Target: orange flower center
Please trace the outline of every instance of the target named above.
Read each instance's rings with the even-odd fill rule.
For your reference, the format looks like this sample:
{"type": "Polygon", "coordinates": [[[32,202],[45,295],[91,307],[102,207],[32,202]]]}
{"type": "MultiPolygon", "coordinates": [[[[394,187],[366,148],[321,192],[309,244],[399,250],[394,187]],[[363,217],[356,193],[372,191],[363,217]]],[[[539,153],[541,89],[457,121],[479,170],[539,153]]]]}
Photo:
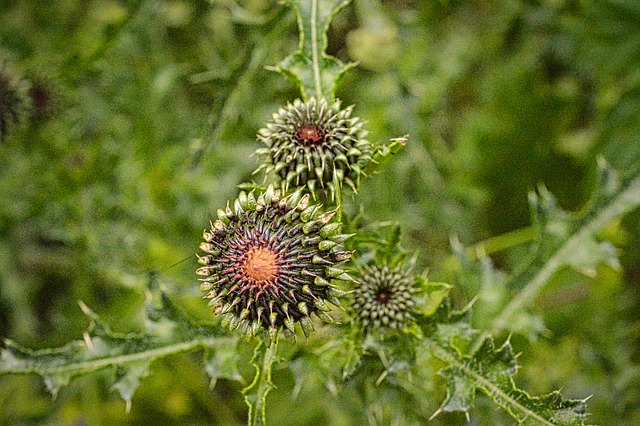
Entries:
{"type": "Polygon", "coordinates": [[[240,268],[245,278],[253,283],[260,284],[264,284],[275,279],[279,271],[278,255],[270,249],[265,247],[253,247],[248,250],[243,259],[240,268]]]}

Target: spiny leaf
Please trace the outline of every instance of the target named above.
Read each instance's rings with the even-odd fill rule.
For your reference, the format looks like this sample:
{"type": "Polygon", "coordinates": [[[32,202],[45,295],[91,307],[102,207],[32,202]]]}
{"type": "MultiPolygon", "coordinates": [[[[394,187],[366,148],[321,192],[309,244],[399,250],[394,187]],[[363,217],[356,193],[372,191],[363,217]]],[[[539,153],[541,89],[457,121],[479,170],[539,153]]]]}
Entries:
{"type": "MultiPolygon", "coordinates": [[[[489,329],[496,312],[507,303],[510,296],[509,289],[506,284],[507,278],[506,274],[496,269],[490,257],[486,256],[482,257],[477,261],[471,261],[468,257],[465,250],[459,242],[453,240],[452,245],[462,265],[460,281],[465,283],[469,288],[477,289],[477,294],[472,313],[474,326],[482,330],[489,329]]],[[[514,314],[510,322],[510,330],[521,334],[527,337],[532,341],[548,332],[541,318],[523,309],[514,314]]],[[[481,336],[476,344],[481,344],[481,336]]]]}
{"type": "Polygon", "coordinates": [[[370,176],[376,173],[384,167],[388,161],[405,147],[408,140],[407,136],[392,139],[387,145],[380,146],[374,154],[371,160],[364,169],[363,173],[370,176]]]}
{"type": "Polygon", "coordinates": [[[129,412],[131,407],[131,401],[135,390],[139,387],[141,379],[142,379],[150,374],[150,366],[151,360],[144,360],[130,363],[124,366],[118,366],[116,373],[116,380],[113,386],[113,388],[117,390],[126,403],[126,411],[129,412]]]}
{"type": "Polygon", "coordinates": [[[42,376],[48,389],[55,396],[61,387],[67,384],[74,377],[87,374],[109,367],[116,367],[116,381],[113,387],[118,390],[129,408],[132,395],[138,387],[140,380],[148,374],[150,364],[157,359],[183,352],[206,348],[226,346],[234,347],[238,338],[221,336],[218,327],[191,322],[182,316],[170,300],[161,293],[157,299],[162,301],[161,306],[156,306],[150,300],[147,304],[148,310],[148,318],[146,331],[139,333],[115,333],[92,311],[81,302],[82,311],[91,319],[89,330],[83,334],[83,339],[71,342],[59,348],[36,350],[25,348],[9,340],[5,340],[4,348],[0,349],[0,374],[16,374],[35,373],[42,376]]]}
{"type": "Polygon", "coordinates": [[[427,316],[433,315],[441,305],[444,300],[449,294],[452,287],[450,284],[442,282],[431,282],[425,277],[421,276],[417,278],[422,282],[422,287],[424,291],[428,296],[426,302],[421,305],[419,311],[422,315],[427,316]]]}
{"type": "Polygon", "coordinates": [[[364,354],[363,341],[363,336],[359,327],[352,327],[350,334],[344,337],[343,345],[346,347],[346,352],[342,378],[345,380],[354,373],[361,363],[364,354]]]}
{"type": "Polygon", "coordinates": [[[600,166],[600,181],[593,198],[583,213],[573,216],[557,207],[552,195],[544,189],[540,189],[537,194],[530,198],[534,214],[534,221],[538,230],[538,235],[532,255],[528,263],[506,281],[502,287],[518,293],[503,298],[504,303],[497,304],[489,316],[494,318],[486,331],[485,337],[492,331],[506,329],[516,331],[513,326],[520,323],[516,319],[536,298],[554,273],[564,266],[570,266],[591,277],[599,264],[605,263],[615,267],[618,265],[613,247],[609,243],[597,241],[596,234],[608,224],[640,205],[640,171],[621,179],[601,161],[600,166]]]}
{"type": "MultiPolygon", "coordinates": [[[[614,173],[601,162],[601,182],[588,210],[581,218],[567,218],[559,223],[556,219],[562,215],[549,194],[545,195],[537,205],[538,216],[542,225],[539,246],[543,249],[530,266],[509,280],[508,287],[522,289],[493,321],[494,330],[507,327],[512,316],[523,307],[532,302],[549,279],[563,265],[580,265],[584,270],[587,260],[610,261],[610,249],[595,240],[595,234],[607,224],[633,209],[640,204],[640,173],[634,175],[618,185],[614,173]],[[592,252],[584,249],[597,247],[602,256],[594,256],[592,252]],[[560,223],[564,223],[565,231],[561,229],[560,223]]],[[[591,265],[592,270],[598,265],[591,265]]]]}
{"type": "Polygon", "coordinates": [[[251,426],[266,425],[266,398],[268,393],[274,386],[271,378],[272,368],[275,361],[278,343],[276,339],[271,345],[267,345],[260,340],[255,348],[252,363],[256,370],[254,379],[250,385],[243,389],[242,393],[249,408],[249,417],[248,424],[251,426]]]}
{"type": "Polygon", "coordinates": [[[353,65],[346,65],[337,59],[326,54],[327,41],[326,32],[333,18],[351,0],[289,0],[288,2],[296,11],[300,35],[299,49],[272,69],[283,74],[300,87],[303,99],[314,98],[332,100],[337,85],[342,75],[353,65]]]}
{"type": "MultiPolygon", "coordinates": [[[[435,339],[426,339],[425,344],[433,354],[449,365],[439,373],[448,381],[447,397],[434,416],[442,412],[458,411],[467,412],[474,406],[476,390],[481,390],[497,404],[504,409],[522,425],[583,425],[586,417],[586,400],[567,400],[562,398],[558,391],[539,397],[533,397],[515,386],[513,376],[519,368],[508,341],[496,350],[492,338],[485,339],[481,347],[471,356],[461,355],[461,351],[451,343],[450,336],[435,336],[435,339]]],[[[468,340],[466,335],[463,340],[468,340]]]]}
{"type": "Polygon", "coordinates": [[[205,369],[211,378],[210,388],[214,387],[216,382],[219,378],[242,381],[243,379],[238,370],[237,361],[238,360],[236,342],[230,345],[227,339],[221,339],[214,342],[204,350],[205,365],[205,369]]]}

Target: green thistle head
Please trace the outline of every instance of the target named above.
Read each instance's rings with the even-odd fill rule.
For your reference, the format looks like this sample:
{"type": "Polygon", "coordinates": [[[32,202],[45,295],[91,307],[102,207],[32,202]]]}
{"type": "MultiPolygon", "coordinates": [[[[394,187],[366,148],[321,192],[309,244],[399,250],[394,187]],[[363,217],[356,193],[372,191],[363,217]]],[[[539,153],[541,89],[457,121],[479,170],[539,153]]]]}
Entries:
{"type": "Polygon", "coordinates": [[[0,140],[4,139],[7,135],[11,126],[18,124],[28,115],[30,107],[28,93],[29,88],[27,83],[10,69],[8,64],[4,63],[0,65],[0,140]]]}
{"type": "Polygon", "coordinates": [[[196,271],[203,277],[201,286],[216,314],[225,315],[223,323],[233,329],[240,328],[244,334],[256,335],[260,330],[266,330],[268,339],[274,340],[281,329],[287,337],[294,338],[294,324],[299,323],[305,335],[314,329],[309,315],[314,314],[324,321],[330,321],[326,301],[339,306],[338,298],[345,293],[335,287],[333,280],[353,280],[338,266],[342,262],[348,260],[353,253],[342,250],[341,243],[350,236],[339,233],[341,224],[332,220],[335,212],[319,213],[319,205],[310,205],[308,193],[302,197],[300,191],[281,199],[280,191],[271,186],[256,199],[253,193],[241,192],[232,209],[218,210],[218,218],[203,235],[205,241],[199,247],[207,254],[198,258],[203,266],[196,271]]]}
{"type": "Polygon", "coordinates": [[[307,103],[297,100],[280,109],[258,133],[258,138],[267,146],[255,152],[260,155],[266,155],[265,162],[256,172],[264,169],[268,175],[273,172],[280,181],[284,190],[292,186],[300,188],[305,186],[314,194],[319,190],[327,191],[331,198],[335,197],[336,189],[344,183],[356,191],[363,168],[372,158],[373,147],[365,138],[367,133],[363,128],[364,123],[358,117],[351,117],[353,107],[341,109],[339,100],[330,105],[324,99],[318,100],[311,98],[307,103]]]}
{"type": "Polygon", "coordinates": [[[361,267],[358,281],[360,285],[351,293],[352,310],[362,324],[364,328],[372,330],[395,329],[401,329],[403,325],[413,320],[416,308],[416,298],[418,294],[417,284],[408,270],[404,269],[400,266],[393,268],[386,266],[373,265],[361,267]]]}

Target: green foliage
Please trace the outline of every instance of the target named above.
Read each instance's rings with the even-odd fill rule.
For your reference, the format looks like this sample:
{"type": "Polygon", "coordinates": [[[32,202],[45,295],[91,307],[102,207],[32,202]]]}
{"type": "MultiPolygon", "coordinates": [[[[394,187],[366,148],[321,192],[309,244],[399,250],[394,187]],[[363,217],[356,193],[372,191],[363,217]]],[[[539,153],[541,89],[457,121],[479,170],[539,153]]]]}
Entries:
{"type": "MultiPolygon", "coordinates": [[[[5,2],[0,10],[0,58],[26,86],[46,81],[53,107],[38,115],[39,98],[31,98],[31,116],[9,126],[0,144],[0,304],[0,335],[7,336],[0,351],[0,423],[227,424],[404,424],[636,424],[640,421],[638,308],[640,161],[636,113],[638,106],[638,8],[632,0],[581,2],[436,2],[291,0],[283,6],[267,0],[106,2],[5,2]],[[305,324],[316,331],[296,342],[244,338],[225,330],[201,300],[193,272],[201,231],[256,167],[256,132],[275,110],[301,94],[302,99],[339,99],[365,120],[371,140],[392,140],[374,148],[356,191],[318,197],[325,211],[335,208],[343,226],[338,237],[354,260],[338,284],[347,292],[362,284],[350,280],[364,264],[407,266],[417,290],[411,318],[395,331],[359,327],[348,296],[330,313],[336,322],[305,324]],[[270,69],[287,76],[293,88],[270,69]]],[[[322,249],[332,254],[332,241],[323,241],[322,249]]],[[[250,182],[242,189],[264,190],[250,182]]]]}
{"type": "MultiPolygon", "coordinates": [[[[615,269],[619,264],[614,247],[608,241],[599,241],[597,233],[608,224],[636,208],[640,202],[640,179],[637,174],[632,173],[621,179],[601,161],[598,186],[594,195],[582,211],[576,214],[572,214],[561,209],[551,193],[543,187],[539,188],[538,192],[530,194],[531,208],[534,214],[534,223],[536,234],[529,257],[525,264],[519,266],[518,271],[506,281],[499,278],[487,277],[481,290],[477,308],[483,310],[480,319],[491,319],[491,323],[482,325],[490,332],[497,332],[503,330],[525,334],[532,338],[542,331],[535,318],[531,317],[527,311],[553,275],[563,267],[571,267],[585,276],[594,276],[599,265],[608,265],[615,269]]],[[[485,275],[493,273],[485,271],[485,275]]]]}
{"type": "Polygon", "coordinates": [[[448,381],[447,396],[439,410],[434,413],[434,417],[441,412],[454,411],[467,412],[473,408],[476,390],[481,390],[516,419],[519,424],[570,425],[582,425],[586,417],[586,400],[566,400],[561,397],[559,390],[540,397],[533,397],[517,387],[513,379],[518,367],[510,342],[506,341],[501,347],[496,348],[491,338],[485,338],[478,349],[465,356],[473,334],[465,321],[453,324],[438,325],[438,329],[433,338],[426,341],[426,346],[437,356],[449,365],[439,373],[448,381]]]}
{"type": "Polygon", "coordinates": [[[300,86],[302,97],[306,100],[314,96],[317,100],[326,99],[332,101],[338,84],[343,74],[349,67],[336,58],[326,54],[327,40],[326,34],[330,24],[335,15],[348,4],[350,0],[313,0],[309,1],[291,0],[290,4],[296,12],[300,34],[300,43],[299,50],[282,61],[273,69],[283,74],[300,86]]]}
{"type": "Polygon", "coordinates": [[[36,373],[42,376],[48,389],[55,397],[62,386],[67,385],[74,376],[88,374],[104,368],[115,367],[115,381],[113,386],[125,401],[129,410],[133,394],[140,384],[141,379],[149,375],[151,363],[159,358],[207,347],[206,368],[214,381],[220,378],[238,379],[239,377],[234,365],[226,361],[233,350],[238,338],[234,336],[223,336],[218,327],[211,324],[201,324],[188,320],[163,292],[155,295],[161,306],[155,307],[153,301],[147,301],[147,315],[144,332],[124,334],[115,333],[93,312],[81,301],[80,307],[91,321],[90,327],[83,335],[83,340],[71,342],[62,347],[55,349],[29,350],[9,340],[5,340],[5,345],[0,354],[0,370],[4,373],[36,373]]]}

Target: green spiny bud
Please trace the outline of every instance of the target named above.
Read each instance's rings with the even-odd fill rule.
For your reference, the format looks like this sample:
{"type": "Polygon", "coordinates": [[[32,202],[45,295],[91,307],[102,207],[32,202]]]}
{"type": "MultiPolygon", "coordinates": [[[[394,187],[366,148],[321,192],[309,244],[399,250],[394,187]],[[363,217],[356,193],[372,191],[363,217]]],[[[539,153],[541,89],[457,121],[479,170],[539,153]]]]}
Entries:
{"type": "Polygon", "coordinates": [[[416,307],[416,295],[419,291],[416,281],[409,271],[399,266],[391,270],[388,266],[373,265],[362,268],[359,272],[358,280],[360,284],[350,295],[352,310],[363,326],[370,329],[379,328],[399,329],[405,324],[412,320],[416,307]]]}
{"type": "Polygon", "coordinates": [[[258,139],[267,146],[256,151],[256,155],[266,155],[265,162],[258,170],[264,170],[275,173],[285,191],[290,186],[305,187],[314,194],[320,187],[323,191],[328,191],[331,197],[335,197],[335,190],[348,180],[349,186],[355,189],[359,183],[363,168],[371,161],[374,149],[366,139],[367,132],[363,130],[363,122],[358,118],[351,118],[353,107],[341,109],[340,101],[336,100],[331,106],[325,99],[319,100],[312,98],[307,102],[297,100],[278,110],[271,119],[258,133],[258,139]]]}

